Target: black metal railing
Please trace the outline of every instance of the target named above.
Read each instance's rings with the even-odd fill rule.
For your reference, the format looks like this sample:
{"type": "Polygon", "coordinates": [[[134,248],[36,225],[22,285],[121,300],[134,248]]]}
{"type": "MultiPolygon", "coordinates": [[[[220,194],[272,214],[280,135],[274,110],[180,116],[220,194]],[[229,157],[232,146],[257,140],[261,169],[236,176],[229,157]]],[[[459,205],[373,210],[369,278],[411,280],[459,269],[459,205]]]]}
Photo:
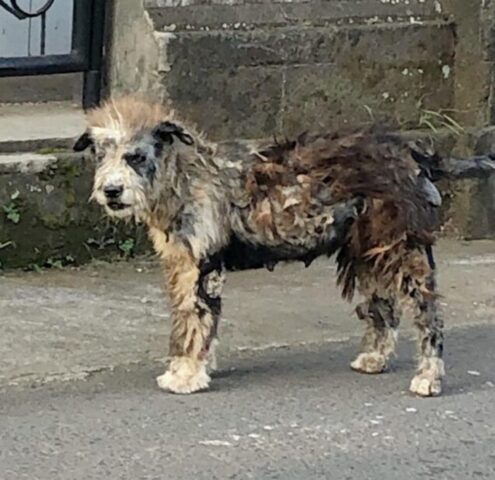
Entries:
{"type": "Polygon", "coordinates": [[[26,19],[39,17],[41,21],[41,35],[40,54],[35,56],[15,57],[0,57],[0,77],[7,76],[41,75],[63,73],[83,72],[85,79],[84,83],[83,102],[85,106],[94,105],[98,100],[100,91],[105,19],[105,0],[74,0],[71,48],[68,54],[46,54],[45,44],[46,40],[46,16],[56,0],[47,0],[44,5],[33,11],[27,11],[19,6],[18,0],[0,0],[0,7],[7,11],[21,21],[26,19]]]}
{"type": "Polygon", "coordinates": [[[45,4],[33,12],[27,11],[19,6],[17,0],[11,0],[9,5],[5,0],[0,0],[0,7],[2,7],[17,18],[17,19],[22,20],[40,17],[41,24],[40,35],[40,54],[45,56],[46,46],[46,16],[47,12],[50,8],[54,4],[55,0],[47,0],[45,4]]]}
{"type": "Polygon", "coordinates": [[[5,0],[0,0],[0,7],[2,7],[17,18],[21,20],[28,18],[32,18],[40,16],[44,16],[53,4],[55,0],[49,0],[41,7],[33,12],[28,12],[24,9],[19,6],[17,0],[11,0],[9,5],[5,0]]]}

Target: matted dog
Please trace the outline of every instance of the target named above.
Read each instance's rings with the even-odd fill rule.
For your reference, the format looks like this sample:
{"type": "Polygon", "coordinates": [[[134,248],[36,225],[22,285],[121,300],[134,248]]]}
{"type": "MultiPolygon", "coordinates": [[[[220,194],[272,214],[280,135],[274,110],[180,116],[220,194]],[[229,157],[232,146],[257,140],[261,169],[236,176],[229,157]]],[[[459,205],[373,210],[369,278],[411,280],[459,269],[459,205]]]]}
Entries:
{"type": "Polygon", "coordinates": [[[437,310],[432,247],[440,196],[432,181],[448,172],[460,177],[467,172],[494,169],[491,159],[482,157],[463,163],[423,155],[393,135],[367,130],[316,135],[308,134],[282,144],[265,145],[236,142],[221,146],[208,141],[162,105],[130,97],[121,97],[87,113],[88,129],[74,145],[77,152],[90,147],[96,162],[93,197],[110,216],[124,219],[133,218],[146,224],[156,252],[163,261],[171,310],[170,359],[166,372],[157,379],[159,387],[174,393],[191,393],[207,388],[210,381],[207,367],[214,367],[213,351],[221,309],[221,296],[226,270],[266,267],[270,269],[279,261],[301,261],[308,265],[318,256],[337,254],[338,282],[346,299],[351,300],[356,289],[365,299],[356,309],[358,317],[367,324],[360,352],[350,366],[359,372],[378,373],[385,371],[396,346],[399,318],[407,311],[417,329],[419,365],[409,387],[413,393],[423,396],[440,395],[444,375],[442,322],[437,310]]]}

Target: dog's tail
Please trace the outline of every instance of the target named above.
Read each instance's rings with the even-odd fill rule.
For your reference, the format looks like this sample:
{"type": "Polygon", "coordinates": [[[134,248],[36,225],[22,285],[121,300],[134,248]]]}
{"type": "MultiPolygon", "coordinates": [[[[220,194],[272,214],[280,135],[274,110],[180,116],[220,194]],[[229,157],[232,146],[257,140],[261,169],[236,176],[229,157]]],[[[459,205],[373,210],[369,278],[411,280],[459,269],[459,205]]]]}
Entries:
{"type": "Polygon", "coordinates": [[[495,173],[495,154],[477,156],[466,159],[448,158],[443,158],[441,165],[441,171],[444,176],[451,179],[472,178],[483,178],[491,174],[495,173]]]}
{"type": "Polygon", "coordinates": [[[435,153],[431,154],[414,148],[411,148],[413,158],[415,159],[424,175],[433,182],[443,179],[448,179],[452,180],[468,178],[485,178],[491,174],[495,174],[495,154],[480,155],[468,158],[443,157],[435,153]]]}

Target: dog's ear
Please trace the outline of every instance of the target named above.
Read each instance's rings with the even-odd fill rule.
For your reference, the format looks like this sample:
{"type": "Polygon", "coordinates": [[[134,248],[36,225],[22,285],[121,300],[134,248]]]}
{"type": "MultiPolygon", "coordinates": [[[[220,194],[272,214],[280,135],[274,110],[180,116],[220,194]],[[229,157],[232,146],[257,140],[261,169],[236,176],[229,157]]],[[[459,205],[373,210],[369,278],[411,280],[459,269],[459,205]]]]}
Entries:
{"type": "Polygon", "coordinates": [[[173,143],[175,137],[183,143],[187,145],[193,145],[194,143],[193,137],[184,131],[183,127],[174,123],[168,121],[164,121],[157,125],[153,130],[152,135],[157,139],[164,143],[171,144],[173,143]]]}
{"type": "Polygon", "coordinates": [[[85,150],[89,147],[94,144],[94,142],[89,132],[90,131],[86,131],[78,138],[73,147],[73,151],[80,152],[85,150]]]}

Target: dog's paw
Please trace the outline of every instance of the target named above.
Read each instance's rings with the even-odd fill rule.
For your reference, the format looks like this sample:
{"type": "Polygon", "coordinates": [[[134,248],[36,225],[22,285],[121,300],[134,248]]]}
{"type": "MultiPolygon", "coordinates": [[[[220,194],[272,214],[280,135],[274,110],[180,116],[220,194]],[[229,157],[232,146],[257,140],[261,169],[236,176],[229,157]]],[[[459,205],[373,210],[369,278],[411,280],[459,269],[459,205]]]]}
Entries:
{"type": "Polygon", "coordinates": [[[360,353],[354,361],[350,365],[353,370],[363,373],[372,374],[377,374],[381,373],[385,371],[387,367],[387,361],[385,356],[377,352],[368,352],[364,353],[360,353]]]}
{"type": "Polygon", "coordinates": [[[420,396],[425,397],[437,396],[441,394],[442,389],[441,378],[435,378],[430,375],[424,374],[417,374],[412,380],[410,387],[410,391],[415,394],[420,396]]]}
{"type": "Polygon", "coordinates": [[[412,380],[410,386],[410,391],[415,394],[424,397],[437,396],[441,394],[442,388],[442,378],[445,374],[444,363],[442,359],[436,358],[425,358],[420,363],[420,367],[418,372],[412,380]]]}
{"type": "Polygon", "coordinates": [[[206,371],[204,362],[195,360],[187,357],[174,357],[170,363],[167,371],[162,375],[157,378],[157,383],[160,388],[173,393],[180,394],[188,394],[207,389],[209,385],[210,378],[206,371]]]}

